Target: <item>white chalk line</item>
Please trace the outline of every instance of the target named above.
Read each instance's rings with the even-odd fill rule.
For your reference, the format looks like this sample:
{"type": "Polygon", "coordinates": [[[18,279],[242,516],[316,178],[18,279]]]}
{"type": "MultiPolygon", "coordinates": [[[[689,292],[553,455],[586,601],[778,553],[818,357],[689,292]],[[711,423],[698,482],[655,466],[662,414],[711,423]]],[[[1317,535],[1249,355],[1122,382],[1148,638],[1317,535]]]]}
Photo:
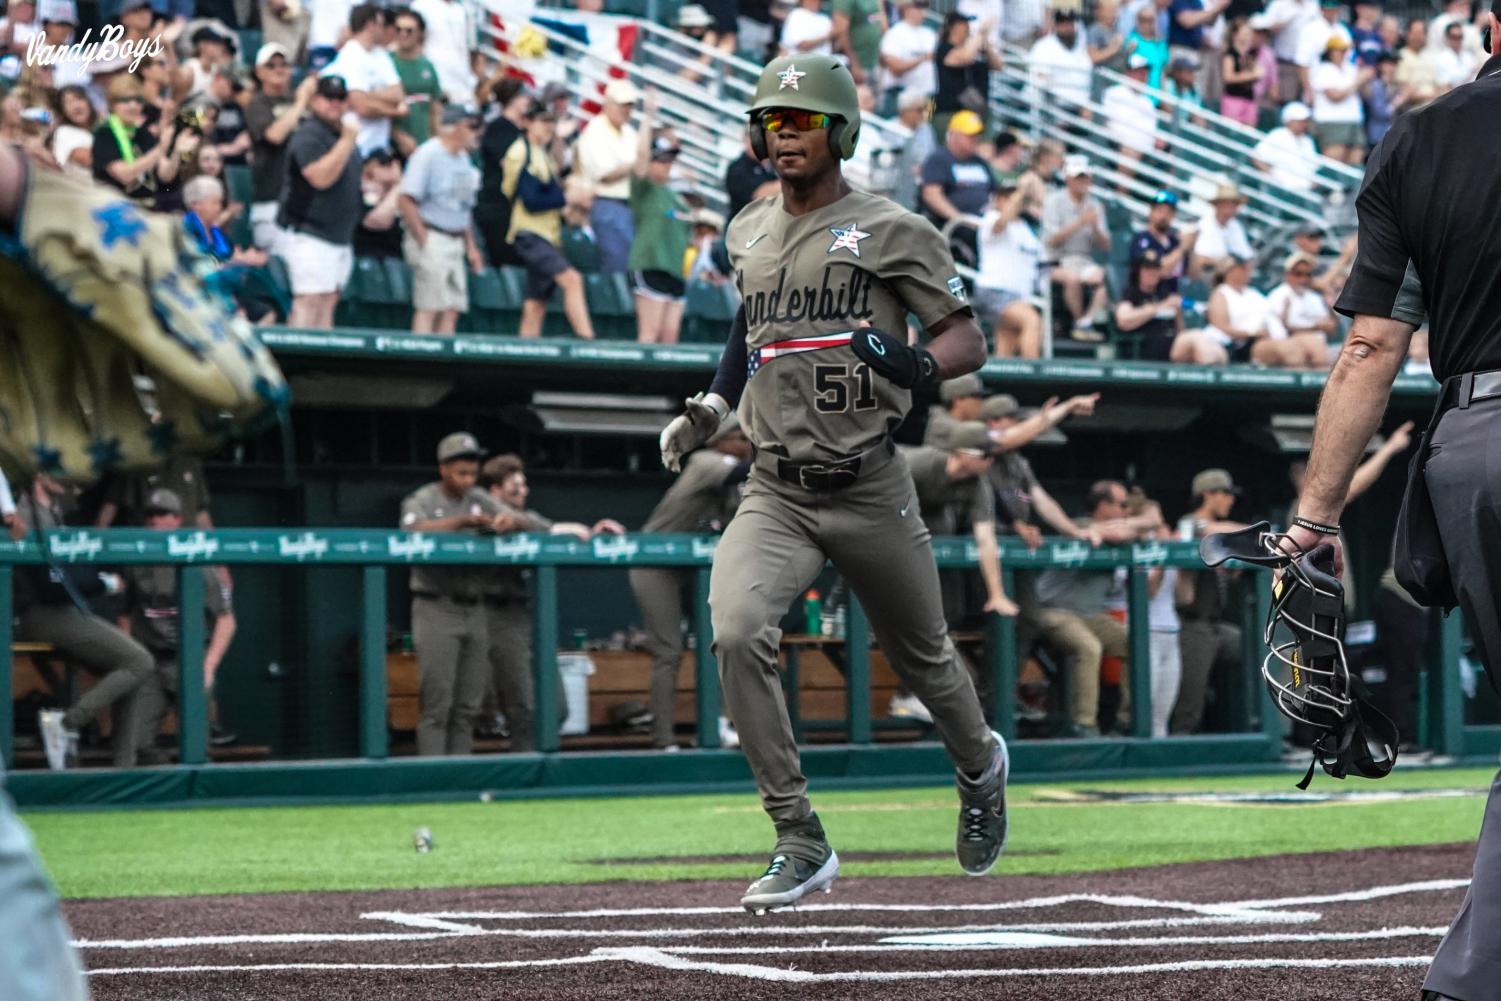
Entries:
{"type": "Polygon", "coordinates": [[[117,976],[141,974],[268,972],[289,971],[329,972],[364,971],[439,971],[469,969],[492,970],[551,967],[591,964],[612,961],[614,957],[599,955],[585,955],[570,957],[521,961],[457,962],[451,963],[294,963],[103,968],[85,971],[91,976],[117,976]]]}

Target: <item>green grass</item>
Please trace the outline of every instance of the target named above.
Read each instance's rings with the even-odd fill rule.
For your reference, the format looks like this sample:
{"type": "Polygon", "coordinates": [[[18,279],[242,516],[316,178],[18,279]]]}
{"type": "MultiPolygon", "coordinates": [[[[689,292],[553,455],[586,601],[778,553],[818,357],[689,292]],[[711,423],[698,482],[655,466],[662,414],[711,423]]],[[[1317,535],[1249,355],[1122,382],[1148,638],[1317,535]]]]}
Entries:
{"type": "MultiPolygon", "coordinates": [[[[62,894],[72,898],[288,891],[353,890],[692,878],[747,880],[759,862],[682,862],[682,856],[764,855],[772,844],[771,826],[749,794],[349,806],[27,813],[27,818],[62,894]],[[427,856],[415,853],[410,836],[419,825],[431,828],[437,845],[427,856]]],[[[1012,834],[999,874],[1048,874],[1313,851],[1471,841],[1478,832],[1490,770],[1407,770],[1380,782],[1317,780],[1312,790],[1474,789],[1477,796],[1373,803],[1255,805],[1062,803],[1053,801],[1068,790],[1290,792],[1296,777],[1289,773],[1261,776],[1017,785],[1012,789],[1012,834]]],[[[889,861],[852,861],[843,866],[846,876],[956,875],[952,855],[956,801],[951,786],[898,790],[815,793],[815,804],[833,843],[842,855],[870,852],[913,856],[889,861]]]]}

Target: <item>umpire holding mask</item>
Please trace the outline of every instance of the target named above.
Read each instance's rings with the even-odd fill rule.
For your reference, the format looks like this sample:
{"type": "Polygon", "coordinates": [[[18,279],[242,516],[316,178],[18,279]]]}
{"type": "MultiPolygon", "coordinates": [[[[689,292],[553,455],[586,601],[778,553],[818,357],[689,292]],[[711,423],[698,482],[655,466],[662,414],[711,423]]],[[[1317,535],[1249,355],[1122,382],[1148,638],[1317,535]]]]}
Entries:
{"type": "MultiPolygon", "coordinates": [[[[1428,319],[1432,368],[1443,384],[1432,422],[1414,457],[1397,531],[1395,567],[1399,581],[1421,603],[1442,608],[1460,604],[1493,685],[1501,680],[1501,467],[1491,459],[1501,441],[1501,267],[1501,170],[1501,131],[1491,126],[1501,102],[1501,58],[1490,58],[1475,80],[1398,119],[1369,159],[1358,201],[1359,256],[1335,308],[1355,321],[1331,372],[1319,409],[1305,488],[1288,534],[1303,549],[1330,543],[1343,564],[1336,532],[1352,475],[1384,412],[1392,383],[1403,365],[1411,334],[1428,319]]],[[[1470,887],[1457,917],[1435,955],[1424,986],[1423,1001],[1501,1001],[1501,781],[1492,784],[1470,887]]],[[[1487,30],[1492,38],[1501,34],[1494,5],[1487,30]]]]}

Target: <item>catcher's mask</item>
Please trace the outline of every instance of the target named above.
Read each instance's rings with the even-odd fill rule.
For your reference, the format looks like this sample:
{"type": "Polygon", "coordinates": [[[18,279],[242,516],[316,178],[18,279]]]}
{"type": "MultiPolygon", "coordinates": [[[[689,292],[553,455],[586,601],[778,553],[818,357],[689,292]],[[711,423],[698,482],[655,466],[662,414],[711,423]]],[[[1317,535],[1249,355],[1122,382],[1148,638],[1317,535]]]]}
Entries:
{"type": "Polygon", "coordinates": [[[1233,559],[1282,571],[1274,583],[1264,639],[1269,651],[1260,670],[1278,711],[1319,731],[1312,748],[1315,759],[1298,788],[1307,788],[1317,764],[1333,777],[1342,779],[1351,771],[1372,779],[1387,776],[1396,762],[1399,737],[1394,723],[1367,700],[1362,684],[1349,673],[1343,641],[1345,622],[1343,585],[1333,572],[1333,546],[1325,544],[1306,552],[1292,548],[1287,535],[1271,532],[1266,521],[1236,532],[1212,534],[1201,540],[1200,557],[1211,568],[1233,559]]]}

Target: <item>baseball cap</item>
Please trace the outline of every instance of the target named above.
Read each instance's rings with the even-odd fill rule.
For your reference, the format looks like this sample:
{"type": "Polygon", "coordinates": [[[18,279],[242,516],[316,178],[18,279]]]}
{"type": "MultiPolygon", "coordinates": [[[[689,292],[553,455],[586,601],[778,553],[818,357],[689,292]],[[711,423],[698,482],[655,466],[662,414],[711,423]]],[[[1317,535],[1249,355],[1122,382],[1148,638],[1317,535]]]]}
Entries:
{"type": "Polygon", "coordinates": [[[981,416],[987,420],[994,420],[1016,415],[1021,409],[1019,402],[1013,395],[1005,393],[999,393],[986,398],[981,409],[981,416]]]}
{"type": "Polygon", "coordinates": [[[1283,267],[1284,271],[1289,271],[1298,266],[1302,265],[1317,266],[1317,260],[1312,256],[1300,250],[1288,255],[1284,262],[1283,267]]]}
{"type": "Polygon", "coordinates": [[[931,100],[931,96],[920,88],[907,88],[900,92],[897,103],[898,111],[916,107],[926,107],[931,100]]]}
{"type": "Polygon", "coordinates": [[[1211,468],[1200,472],[1192,479],[1191,494],[1198,496],[1217,491],[1226,491],[1238,495],[1242,493],[1241,489],[1236,486],[1230,473],[1222,468],[1211,468]]]}
{"type": "Polygon", "coordinates": [[[1225,182],[1217,186],[1212,196],[1208,199],[1211,204],[1223,201],[1230,201],[1244,203],[1246,198],[1233,183],[1225,182]]]}
{"type": "Polygon", "coordinates": [[[623,79],[612,80],[604,89],[604,96],[607,101],[620,104],[633,104],[641,99],[641,92],[631,81],[623,79]]]}
{"type": "Polygon", "coordinates": [[[1053,10],[1052,15],[1054,23],[1061,21],[1076,21],[1079,16],[1079,12],[1076,8],[1068,7],[1053,10]]]}
{"type": "Polygon", "coordinates": [[[255,67],[261,67],[278,55],[291,64],[292,59],[291,54],[283,45],[275,42],[269,42],[262,45],[257,52],[254,63],[255,67]]]}
{"type": "Polygon", "coordinates": [[[1311,119],[1311,111],[1307,105],[1301,102],[1294,101],[1283,107],[1281,114],[1281,120],[1283,124],[1295,121],[1305,121],[1311,119]]]}
{"type": "Polygon", "coordinates": [[[348,98],[349,94],[346,82],[342,76],[334,75],[326,75],[319,78],[315,93],[321,97],[334,100],[343,100],[348,98]]]}
{"type": "Polygon", "coordinates": [[[1065,180],[1080,176],[1091,176],[1092,172],[1088,158],[1081,154],[1071,154],[1064,158],[1063,173],[1065,180]]]}
{"type": "Polygon", "coordinates": [[[237,42],[233,37],[209,25],[205,25],[196,30],[191,37],[191,44],[195,46],[205,41],[216,42],[228,48],[233,54],[237,49],[237,42]]]}
{"type": "Polygon", "coordinates": [[[1341,34],[1335,32],[1329,38],[1325,46],[1325,51],[1342,51],[1350,48],[1350,41],[1341,34]]]}
{"type": "Polygon", "coordinates": [[[1126,65],[1128,70],[1141,70],[1150,68],[1150,61],[1138,52],[1134,52],[1128,57],[1126,65]]]}
{"type": "Polygon", "coordinates": [[[680,8],[677,15],[677,27],[682,28],[709,28],[713,23],[712,19],[707,11],[702,5],[695,3],[689,3],[680,8]]]}
{"type": "Polygon", "coordinates": [[[146,513],[164,513],[182,515],[182,502],[177,493],[167,488],[158,488],[149,494],[144,509],[146,513]]]}
{"type": "Polygon", "coordinates": [[[965,109],[954,113],[948,124],[948,130],[969,136],[979,136],[984,130],[984,125],[980,116],[973,111],[965,109]]]}
{"type": "Polygon", "coordinates": [[[151,0],[123,0],[118,9],[117,16],[121,15],[142,7],[151,7],[151,0]]]}
{"type": "Polygon", "coordinates": [[[950,451],[969,450],[988,454],[993,447],[987,427],[982,421],[968,421],[958,423],[951,427],[946,436],[946,449],[950,451]]]}
{"type": "Polygon", "coordinates": [[[692,214],[692,224],[710,227],[716,230],[723,231],[725,223],[724,215],[706,207],[701,207],[692,214]]]}
{"type": "Polygon", "coordinates": [[[450,125],[465,122],[477,127],[481,117],[478,109],[472,105],[464,104],[447,104],[442,112],[441,121],[442,125],[450,125]]]}
{"type": "Polygon", "coordinates": [[[1196,71],[1200,68],[1197,60],[1191,57],[1180,55],[1172,59],[1167,68],[1168,73],[1174,73],[1182,71],[1196,71]]]}
{"type": "Polygon", "coordinates": [[[951,403],[956,400],[971,397],[982,397],[984,393],[983,384],[979,376],[971,373],[954,378],[943,382],[940,387],[940,398],[943,403],[951,403]]]}
{"type": "Polygon", "coordinates": [[[437,447],[437,461],[441,463],[463,458],[476,459],[486,454],[475,437],[467,432],[454,432],[443,438],[437,447]]]}
{"type": "Polygon", "coordinates": [[[666,136],[657,136],[652,143],[650,159],[659,162],[663,162],[675,160],[680,152],[679,146],[666,136]]]}
{"type": "Polygon", "coordinates": [[[572,93],[566,85],[556,82],[552,82],[543,87],[538,99],[544,103],[550,104],[558,99],[571,97],[572,93]]]}
{"type": "Polygon", "coordinates": [[[1178,196],[1173,192],[1166,189],[1156,191],[1151,200],[1153,204],[1162,204],[1177,207],[1179,203],[1178,196]]]}

